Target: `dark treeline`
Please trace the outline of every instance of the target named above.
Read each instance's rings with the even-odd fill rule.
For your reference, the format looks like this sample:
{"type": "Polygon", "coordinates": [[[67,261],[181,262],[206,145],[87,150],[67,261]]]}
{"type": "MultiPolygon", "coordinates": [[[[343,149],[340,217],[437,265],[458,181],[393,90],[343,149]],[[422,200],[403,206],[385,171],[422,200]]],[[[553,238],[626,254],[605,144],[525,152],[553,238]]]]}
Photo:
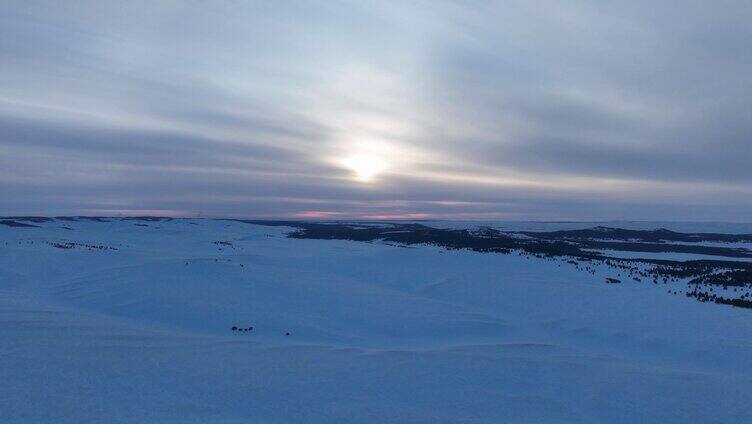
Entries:
{"type": "MultiPolygon", "coordinates": [[[[549,232],[546,237],[531,238],[528,232],[503,232],[489,227],[476,230],[435,228],[415,223],[396,223],[375,225],[371,223],[318,223],[287,221],[243,221],[255,224],[293,227],[297,229],[287,235],[292,238],[311,239],[348,240],[366,242],[379,240],[385,242],[406,245],[422,244],[439,246],[449,249],[466,249],[481,252],[509,253],[516,251],[546,258],[571,257],[581,261],[600,261],[611,267],[628,271],[635,281],[649,280],[666,283],[685,278],[691,278],[708,284],[727,285],[743,285],[752,281],[752,262],[713,260],[700,260],[684,261],[609,257],[585,249],[611,248],[615,246],[622,250],[649,252],[695,253],[720,256],[752,257],[751,253],[742,249],[629,241],[613,242],[587,240],[580,238],[576,240],[557,239],[549,232]],[[638,269],[640,264],[649,266],[644,269],[638,269]]],[[[625,233],[609,230],[610,238],[620,234],[626,237],[635,238],[635,231],[624,229],[625,233]]],[[[581,238],[586,234],[604,235],[602,230],[584,230],[577,233],[581,238]]],[[[645,235],[651,231],[638,231],[646,240],[652,238],[645,235]]],[[[685,238],[679,233],[669,232],[676,238],[685,238]]],[[[656,234],[663,234],[669,230],[655,230],[656,234]]]]}
{"type": "Polygon", "coordinates": [[[708,233],[681,233],[665,229],[647,230],[631,230],[601,226],[589,229],[573,230],[566,230],[547,232],[531,232],[527,231],[521,233],[531,237],[545,239],[574,239],[593,240],[597,239],[604,240],[630,240],[642,242],[652,242],[657,243],[672,242],[724,242],[728,243],[735,242],[752,242],[752,234],[730,234],[708,233]]]}

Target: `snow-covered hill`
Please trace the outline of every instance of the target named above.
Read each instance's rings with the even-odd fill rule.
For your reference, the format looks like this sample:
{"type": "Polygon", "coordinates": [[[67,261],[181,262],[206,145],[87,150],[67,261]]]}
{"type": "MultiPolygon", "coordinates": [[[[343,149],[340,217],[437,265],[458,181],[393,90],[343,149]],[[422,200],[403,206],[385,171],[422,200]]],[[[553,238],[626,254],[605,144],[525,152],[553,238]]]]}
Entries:
{"type": "Polygon", "coordinates": [[[176,422],[742,422],[752,415],[752,310],[698,302],[684,296],[667,295],[665,286],[632,282],[603,284],[611,270],[593,264],[594,272],[583,272],[564,260],[452,250],[426,246],[401,247],[375,242],[293,239],[285,237],[290,228],[225,221],[180,219],[168,221],[112,220],[108,222],[81,220],[39,222],[37,227],[0,227],[0,422],[176,422]]]}

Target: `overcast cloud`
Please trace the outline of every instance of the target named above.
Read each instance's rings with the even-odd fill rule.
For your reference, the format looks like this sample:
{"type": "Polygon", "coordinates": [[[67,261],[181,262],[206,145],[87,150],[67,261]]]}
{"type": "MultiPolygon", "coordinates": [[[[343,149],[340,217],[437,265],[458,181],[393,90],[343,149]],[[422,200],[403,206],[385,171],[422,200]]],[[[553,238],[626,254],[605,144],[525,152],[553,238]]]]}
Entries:
{"type": "Polygon", "coordinates": [[[752,3],[748,1],[669,1],[323,2],[83,1],[3,1],[0,14],[0,214],[154,214],[253,217],[532,219],[752,220],[752,3]]]}

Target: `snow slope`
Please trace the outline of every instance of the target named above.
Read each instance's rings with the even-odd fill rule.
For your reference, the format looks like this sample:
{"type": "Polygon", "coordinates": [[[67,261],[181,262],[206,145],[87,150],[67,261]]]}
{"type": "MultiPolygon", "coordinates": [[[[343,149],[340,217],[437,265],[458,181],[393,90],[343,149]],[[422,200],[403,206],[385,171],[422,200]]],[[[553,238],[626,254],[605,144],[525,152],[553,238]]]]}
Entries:
{"type": "Polygon", "coordinates": [[[665,287],[641,283],[603,284],[611,270],[599,268],[593,276],[564,262],[520,256],[449,251],[433,247],[404,248],[377,243],[288,239],[285,227],[264,227],[234,221],[186,220],[163,222],[49,222],[37,228],[0,228],[0,423],[50,422],[594,422],[742,422],[752,415],[752,311],[667,295],[665,287]],[[252,332],[232,332],[231,326],[254,327],[252,332]],[[69,249],[52,246],[68,242],[81,244],[69,249]]]}

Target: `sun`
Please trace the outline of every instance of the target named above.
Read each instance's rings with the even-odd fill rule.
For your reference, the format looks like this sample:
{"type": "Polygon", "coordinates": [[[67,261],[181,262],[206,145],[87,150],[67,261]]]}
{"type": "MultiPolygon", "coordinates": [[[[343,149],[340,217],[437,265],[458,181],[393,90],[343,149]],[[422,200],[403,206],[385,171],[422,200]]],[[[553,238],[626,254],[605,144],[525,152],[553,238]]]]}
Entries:
{"type": "Polygon", "coordinates": [[[353,172],[355,179],[360,182],[373,182],[377,176],[385,171],[387,167],[387,164],[385,160],[378,156],[373,154],[358,154],[345,159],[342,164],[348,169],[353,172]]]}

